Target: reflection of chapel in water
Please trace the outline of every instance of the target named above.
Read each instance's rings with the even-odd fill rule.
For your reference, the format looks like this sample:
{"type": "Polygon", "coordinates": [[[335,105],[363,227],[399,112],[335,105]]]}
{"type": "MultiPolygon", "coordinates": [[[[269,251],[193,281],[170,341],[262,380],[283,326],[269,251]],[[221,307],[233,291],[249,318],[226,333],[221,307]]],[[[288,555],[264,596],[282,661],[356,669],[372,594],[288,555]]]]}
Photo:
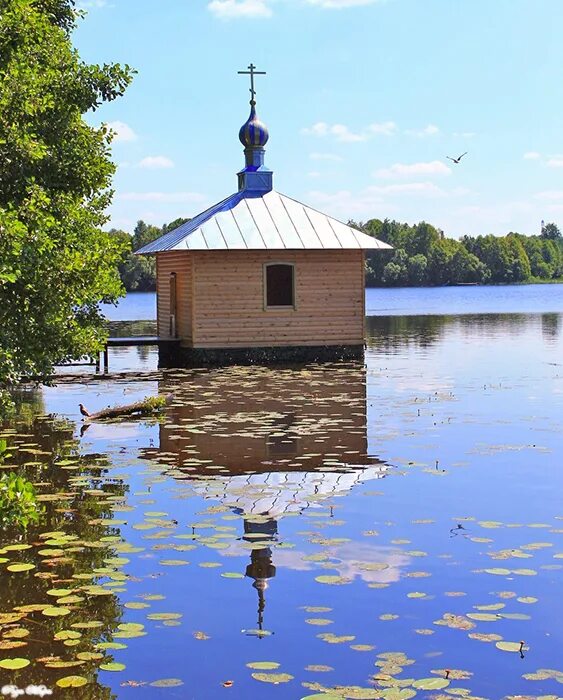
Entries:
{"type": "Polygon", "coordinates": [[[262,628],[267,582],[277,574],[271,550],[278,538],[278,523],[285,515],[299,513],[308,508],[319,508],[336,497],[345,495],[357,484],[385,476],[386,466],[368,453],[366,393],[366,370],[360,364],[318,364],[298,368],[232,367],[202,372],[194,371],[181,378],[161,381],[160,392],[175,394],[168,423],[160,427],[160,448],[145,453],[168,466],[175,478],[190,480],[197,495],[217,501],[230,508],[244,519],[243,541],[254,544],[246,571],[258,593],[258,627],[262,628]]]}

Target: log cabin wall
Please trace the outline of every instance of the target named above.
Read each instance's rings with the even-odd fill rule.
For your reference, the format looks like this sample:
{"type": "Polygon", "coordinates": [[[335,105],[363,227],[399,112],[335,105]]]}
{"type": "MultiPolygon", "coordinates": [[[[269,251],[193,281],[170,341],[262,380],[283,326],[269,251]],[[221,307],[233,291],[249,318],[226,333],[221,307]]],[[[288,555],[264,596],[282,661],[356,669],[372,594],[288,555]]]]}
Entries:
{"type": "Polygon", "coordinates": [[[192,308],[193,300],[192,293],[193,275],[192,271],[193,261],[192,255],[186,251],[172,251],[157,254],[157,321],[158,335],[164,337],[170,337],[170,275],[176,272],[176,296],[177,316],[176,323],[177,335],[183,342],[191,344],[192,338],[192,308]]]}
{"type": "MultiPolygon", "coordinates": [[[[191,345],[196,348],[229,348],[289,346],[360,345],[364,344],[364,255],[362,250],[242,251],[201,251],[179,254],[193,257],[193,332],[182,336],[184,346],[191,345]],[[264,309],[264,263],[291,263],[295,264],[295,309],[264,309]]],[[[166,266],[162,269],[172,270],[167,259],[166,266]]],[[[165,307],[167,302],[164,298],[160,303],[165,307]]]]}

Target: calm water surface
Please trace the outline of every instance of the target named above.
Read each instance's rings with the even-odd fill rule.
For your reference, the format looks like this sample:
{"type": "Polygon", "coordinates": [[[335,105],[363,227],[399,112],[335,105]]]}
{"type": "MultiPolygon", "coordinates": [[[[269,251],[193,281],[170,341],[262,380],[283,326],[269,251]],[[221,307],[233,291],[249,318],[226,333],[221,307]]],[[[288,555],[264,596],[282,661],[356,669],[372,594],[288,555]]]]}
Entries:
{"type": "MultiPolygon", "coordinates": [[[[563,284],[541,285],[500,286],[468,286],[425,288],[400,288],[396,289],[368,288],[366,292],[366,311],[368,316],[377,315],[428,315],[490,313],[542,313],[563,311],[563,284]]],[[[105,305],[104,310],[108,318],[113,321],[126,320],[130,321],[156,319],[156,293],[129,293],[117,306],[105,305]]]]}
{"type": "MultiPolygon", "coordinates": [[[[546,305],[545,312],[464,314],[370,317],[366,366],[334,364],[272,369],[262,367],[170,372],[145,381],[64,382],[29,397],[20,425],[6,427],[2,435],[14,449],[3,468],[18,470],[36,482],[46,510],[43,522],[25,535],[6,532],[0,546],[0,659],[24,658],[32,663],[21,671],[0,670],[0,682],[49,684],[60,698],[281,698],[451,698],[560,697],[562,684],[563,484],[563,309],[546,305]],[[82,425],[78,402],[92,410],[158,393],[175,395],[162,421],[82,425]],[[77,689],[59,689],[56,681],[77,675],[89,683],[77,689]],[[15,561],[34,565],[28,572],[7,570],[15,561]]],[[[139,356],[121,358],[123,368],[139,356]]],[[[151,367],[150,353],[140,364],[151,367]]]]}

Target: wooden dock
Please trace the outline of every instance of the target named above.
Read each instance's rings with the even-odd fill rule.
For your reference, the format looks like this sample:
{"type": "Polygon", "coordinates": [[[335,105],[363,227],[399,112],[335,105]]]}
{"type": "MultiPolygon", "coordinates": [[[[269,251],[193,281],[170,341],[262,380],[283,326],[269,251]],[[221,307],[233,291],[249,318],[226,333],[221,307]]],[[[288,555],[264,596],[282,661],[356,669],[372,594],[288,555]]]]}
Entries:
{"type": "MultiPolygon", "coordinates": [[[[109,349],[113,347],[160,346],[180,343],[178,338],[169,338],[157,336],[135,336],[131,337],[112,337],[108,338],[104,349],[102,353],[103,357],[103,371],[105,375],[109,372],[109,349]]],[[[101,373],[101,360],[99,354],[95,364],[97,374],[101,373]]]]}

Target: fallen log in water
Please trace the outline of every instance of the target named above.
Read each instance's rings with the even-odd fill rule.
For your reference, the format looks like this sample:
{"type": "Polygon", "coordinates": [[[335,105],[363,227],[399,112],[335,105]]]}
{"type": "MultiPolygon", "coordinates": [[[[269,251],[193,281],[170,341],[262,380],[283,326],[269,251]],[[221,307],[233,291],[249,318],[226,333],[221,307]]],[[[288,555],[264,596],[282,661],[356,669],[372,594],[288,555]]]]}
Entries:
{"type": "Polygon", "coordinates": [[[174,395],[170,394],[166,396],[154,397],[147,397],[139,402],[121,406],[110,407],[95,413],[91,414],[80,404],[81,412],[85,417],[86,422],[116,418],[124,416],[144,416],[153,415],[158,412],[171,403],[174,395]]]}

